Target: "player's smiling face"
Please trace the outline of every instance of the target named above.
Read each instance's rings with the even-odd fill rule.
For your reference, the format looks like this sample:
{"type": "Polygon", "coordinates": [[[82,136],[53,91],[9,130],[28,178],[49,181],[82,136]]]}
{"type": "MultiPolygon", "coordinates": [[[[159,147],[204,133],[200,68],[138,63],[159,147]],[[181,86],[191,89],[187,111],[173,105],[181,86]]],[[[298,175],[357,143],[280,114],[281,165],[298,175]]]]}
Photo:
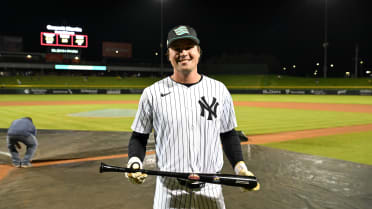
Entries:
{"type": "Polygon", "coordinates": [[[178,72],[185,73],[189,73],[193,71],[197,71],[197,65],[199,61],[200,55],[200,50],[199,46],[195,44],[195,42],[189,39],[181,39],[173,42],[169,48],[169,60],[171,63],[174,69],[178,72]]]}

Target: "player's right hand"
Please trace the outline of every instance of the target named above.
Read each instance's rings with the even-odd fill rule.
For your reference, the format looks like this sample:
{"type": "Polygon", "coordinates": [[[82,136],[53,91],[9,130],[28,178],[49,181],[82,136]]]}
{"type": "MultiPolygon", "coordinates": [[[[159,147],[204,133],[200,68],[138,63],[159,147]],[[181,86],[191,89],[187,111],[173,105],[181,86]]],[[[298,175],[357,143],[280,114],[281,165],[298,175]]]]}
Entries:
{"type": "MultiPolygon", "coordinates": [[[[246,163],[245,165],[244,161],[240,161],[235,165],[234,170],[237,175],[248,176],[254,176],[254,174],[250,171],[247,168],[246,163]]],[[[241,187],[241,191],[243,192],[250,191],[256,191],[260,190],[260,186],[259,182],[257,182],[257,186],[251,189],[246,189],[248,188],[241,187]]]]}
{"type": "MultiPolygon", "coordinates": [[[[134,173],[125,173],[125,175],[131,183],[136,184],[142,184],[144,183],[147,176],[148,175],[140,172],[136,172],[134,173]]],[[[137,157],[131,157],[128,162],[127,166],[128,168],[137,169],[142,169],[142,164],[141,160],[137,157]]]]}

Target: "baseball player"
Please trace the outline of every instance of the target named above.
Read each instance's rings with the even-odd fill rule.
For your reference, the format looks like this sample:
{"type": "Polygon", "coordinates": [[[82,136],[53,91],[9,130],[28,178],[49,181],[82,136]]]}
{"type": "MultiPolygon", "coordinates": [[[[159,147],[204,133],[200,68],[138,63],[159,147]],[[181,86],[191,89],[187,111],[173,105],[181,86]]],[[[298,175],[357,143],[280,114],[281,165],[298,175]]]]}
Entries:
{"type": "MultiPolygon", "coordinates": [[[[167,56],[173,68],[173,74],[144,89],[140,99],[137,113],[131,127],[133,131],[129,144],[129,160],[127,166],[136,169],[142,169],[142,165],[145,155],[147,141],[150,133],[154,130],[156,149],[157,168],[162,171],[204,173],[219,173],[223,166],[223,150],[234,168],[236,174],[249,176],[253,176],[244,162],[239,137],[234,129],[237,125],[232,98],[224,84],[218,81],[198,73],[197,67],[201,54],[200,42],[194,29],[184,24],[173,28],[168,34],[167,41],[167,56]]],[[[188,181],[173,178],[157,176],[153,209],[176,208],[202,208],[221,209],[225,208],[221,185],[188,181]]],[[[127,178],[133,183],[142,184],[148,175],[138,172],[136,173],[126,173],[127,178]]],[[[259,185],[252,190],[259,190],[259,185]]]]}

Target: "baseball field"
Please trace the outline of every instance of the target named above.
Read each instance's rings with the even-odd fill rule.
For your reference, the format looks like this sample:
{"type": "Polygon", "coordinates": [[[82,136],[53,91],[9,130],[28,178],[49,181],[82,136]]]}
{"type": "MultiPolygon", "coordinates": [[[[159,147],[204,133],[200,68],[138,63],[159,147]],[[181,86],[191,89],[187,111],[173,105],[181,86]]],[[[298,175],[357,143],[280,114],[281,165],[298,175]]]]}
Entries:
{"type": "MultiPolygon", "coordinates": [[[[130,208],[146,209],[152,207],[156,177],[150,175],[142,186],[129,183],[121,173],[108,173],[100,174],[98,170],[100,162],[124,167],[127,163],[128,143],[130,135],[130,126],[134,117],[140,95],[0,95],[0,135],[2,139],[0,143],[0,209],[17,208],[27,209],[50,208],[60,209],[103,208],[107,209],[130,208]],[[6,131],[12,120],[25,116],[32,117],[38,130],[39,146],[33,161],[33,167],[28,169],[17,169],[11,166],[5,140],[6,131]]],[[[372,159],[372,116],[372,101],[370,96],[282,95],[233,95],[239,130],[248,136],[248,142],[242,142],[243,156],[249,168],[258,176],[262,189],[257,192],[240,193],[237,187],[223,186],[224,196],[227,208],[257,208],[268,209],[277,208],[286,209],[301,208],[318,209],[335,208],[339,209],[360,208],[369,208],[372,202],[370,193],[372,186],[370,182],[372,159]]],[[[148,169],[155,169],[154,139],[150,137],[143,166],[148,169]]],[[[221,173],[233,173],[226,158],[221,173]]]]}
{"type": "MultiPolygon", "coordinates": [[[[261,144],[265,146],[337,159],[372,165],[372,115],[372,100],[370,96],[356,96],[296,95],[244,95],[234,94],[233,98],[238,122],[238,130],[242,130],[249,139],[248,143],[261,144]]],[[[140,95],[133,94],[129,95],[0,95],[0,128],[4,129],[8,128],[12,120],[26,116],[32,117],[38,129],[55,130],[79,130],[102,131],[130,131],[130,126],[135,114],[140,95]]]]}

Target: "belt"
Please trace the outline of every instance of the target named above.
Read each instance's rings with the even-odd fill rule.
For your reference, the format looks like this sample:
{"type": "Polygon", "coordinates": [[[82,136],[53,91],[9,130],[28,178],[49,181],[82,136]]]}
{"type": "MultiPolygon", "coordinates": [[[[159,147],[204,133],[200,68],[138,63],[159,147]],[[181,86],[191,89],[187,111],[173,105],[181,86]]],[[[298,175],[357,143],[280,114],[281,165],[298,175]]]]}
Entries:
{"type": "Polygon", "coordinates": [[[177,179],[180,185],[184,186],[191,189],[200,189],[204,187],[205,185],[205,183],[196,181],[192,181],[183,179],[177,179]]]}

